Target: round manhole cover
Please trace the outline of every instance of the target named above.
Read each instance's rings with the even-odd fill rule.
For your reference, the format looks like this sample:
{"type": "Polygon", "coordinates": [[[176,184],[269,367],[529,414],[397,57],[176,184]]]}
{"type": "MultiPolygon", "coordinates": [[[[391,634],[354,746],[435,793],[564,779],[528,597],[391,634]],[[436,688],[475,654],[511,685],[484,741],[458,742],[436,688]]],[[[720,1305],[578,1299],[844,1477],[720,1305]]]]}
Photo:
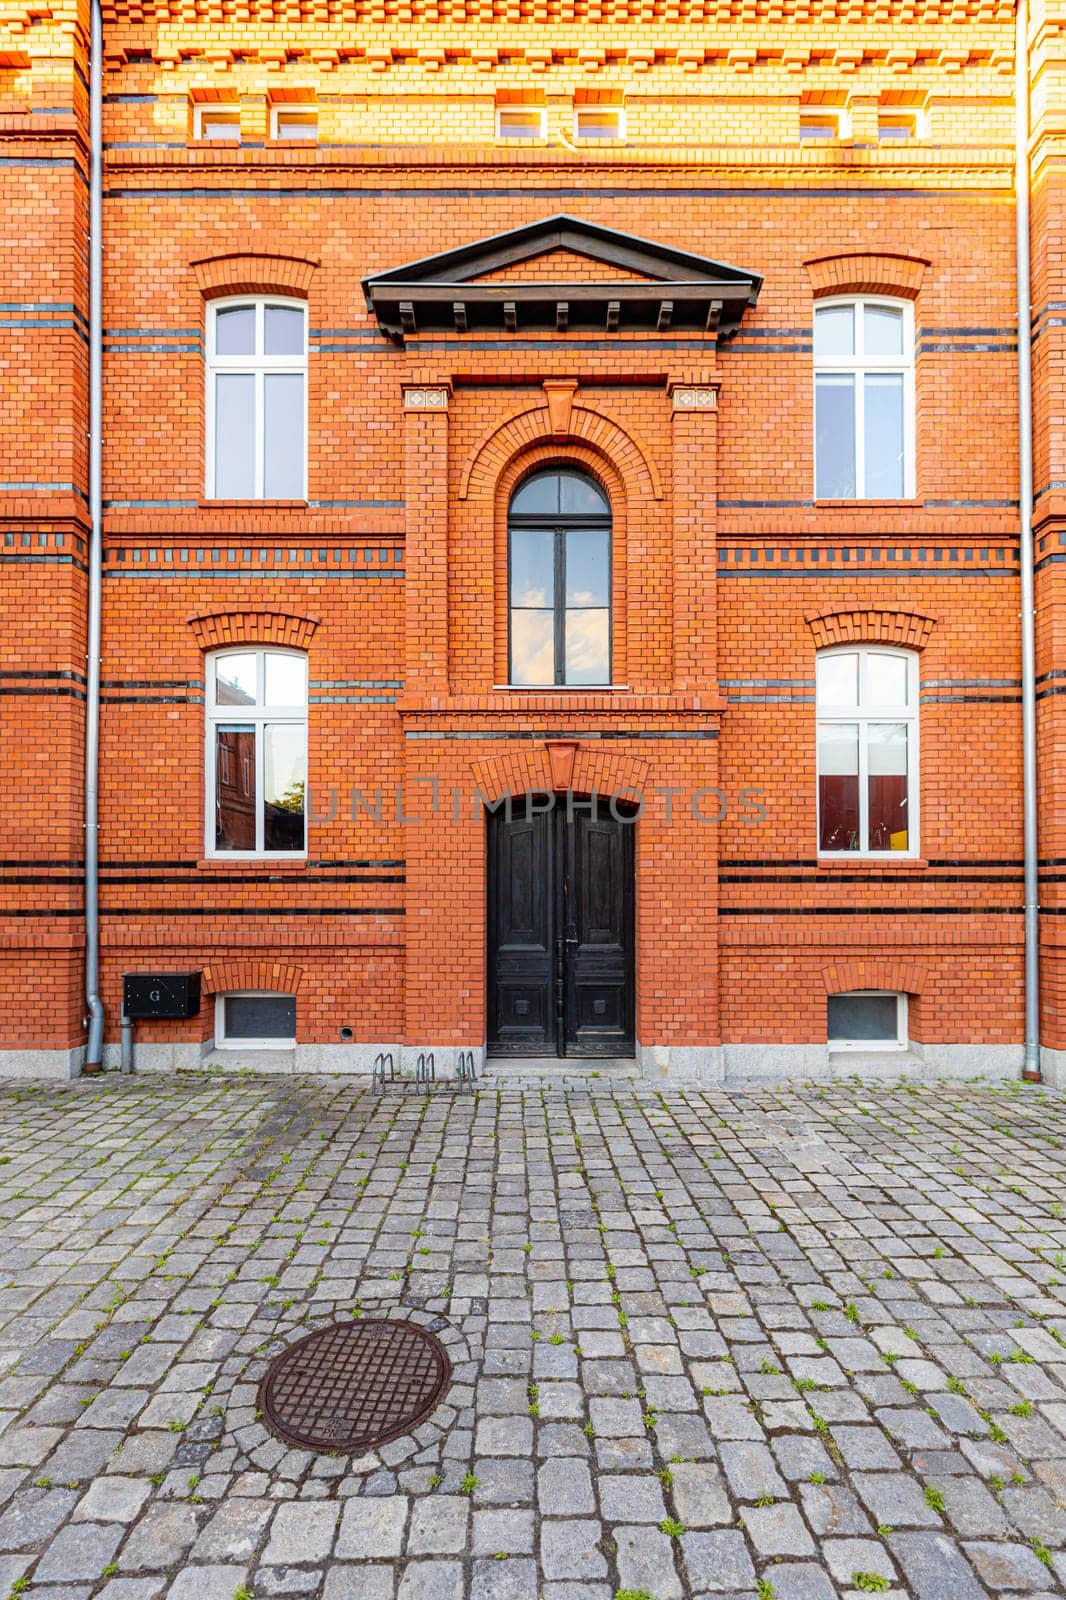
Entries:
{"type": "Polygon", "coordinates": [[[433,1411],[451,1380],[451,1365],[442,1343],[433,1335],[408,1321],[355,1320],[328,1326],[299,1340],[272,1362],[259,1387],[259,1404],[270,1430],[292,1445],[312,1450],[353,1452],[372,1449],[416,1428],[433,1411]]]}

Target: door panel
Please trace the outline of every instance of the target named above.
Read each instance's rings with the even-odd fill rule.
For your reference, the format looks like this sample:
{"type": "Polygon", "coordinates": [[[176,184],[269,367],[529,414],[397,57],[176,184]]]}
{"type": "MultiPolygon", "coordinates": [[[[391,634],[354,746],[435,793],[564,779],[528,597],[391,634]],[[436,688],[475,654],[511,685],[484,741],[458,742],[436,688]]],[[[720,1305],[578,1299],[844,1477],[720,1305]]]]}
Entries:
{"type": "Polygon", "coordinates": [[[545,811],[527,818],[520,800],[509,820],[504,812],[489,817],[489,1038],[497,1054],[556,1054],[556,1022],[554,1010],[555,921],[553,887],[555,875],[553,814],[545,811]]]}
{"type": "Polygon", "coordinates": [[[585,1056],[621,1056],[633,1054],[633,824],[615,819],[605,805],[577,807],[567,833],[567,866],[564,888],[566,911],[565,1054],[585,1056]]]}
{"type": "Polygon", "coordinates": [[[634,826],[611,815],[606,805],[560,799],[551,811],[527,817],[522,799],[515,802],[510,819],[502,812],[489,817],[489,1046],[492,1053],[506,1055],[626,1056],[634,1054],[634,826]]]}

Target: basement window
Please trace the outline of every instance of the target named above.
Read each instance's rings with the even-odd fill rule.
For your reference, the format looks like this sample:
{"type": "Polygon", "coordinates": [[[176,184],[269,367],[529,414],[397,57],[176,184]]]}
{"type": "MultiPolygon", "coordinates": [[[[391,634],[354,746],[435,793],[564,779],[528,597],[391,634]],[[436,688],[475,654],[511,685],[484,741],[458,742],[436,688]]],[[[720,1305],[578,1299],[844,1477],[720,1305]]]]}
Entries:
{"type": "Polygon", "coordinates": [[[498,107],[496,113],[496,130],[498,138],[512,140],[533,140],[545,137],[545,111],[543,107],[531,106],[508,105],[498,107]]]}
{"type": "Polygon", "coordinates": [[[880,991],[853,991],[827,997],[827,1031],[830,1051],[901,1051],[907,1049],[907,998],[905,994],[880,991]]]}
{"type": "Polygon", "coordinates": [[[241,143],[240,112],[236,107],[228,108],[212,105],[196,107],[194,115],[194,135],[196,139],[208,141],[229,141],[241,143]]]}
{"type": "Polygon", "coordinates": [[[296,1002],[293,996],[268,992],[238,992],[216,996],[215,1047],[223,1049],[291,1050],[295,1048],[296,1020],[296,1002]]]}
{"type": "Polygon", "coordinates": [[[271,136],[276,140],[298,140],[310,142],[318,142],[318,124],[317,113],[313,110],[274,107],[271,114],[271,136]]]}

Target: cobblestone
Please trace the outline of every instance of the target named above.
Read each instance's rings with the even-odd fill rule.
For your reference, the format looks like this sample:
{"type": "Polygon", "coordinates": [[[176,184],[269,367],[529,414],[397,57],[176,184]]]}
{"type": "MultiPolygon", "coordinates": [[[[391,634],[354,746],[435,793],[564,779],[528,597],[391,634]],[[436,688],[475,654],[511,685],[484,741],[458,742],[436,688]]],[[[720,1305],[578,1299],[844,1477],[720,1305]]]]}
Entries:
{"type": "Polygon", "coordinates": [[[0,1167],[0,1597],[25,1576],[30,1600],[232,1600],[236,1591],[324,1600],[609,1600],[626,1588],[663,1600],[755,1600],[844,1600],[858,1573],[887,1578],[904,1600],[970,1600],[1061,1593],[1066,1557],[1066,1293],[1056,1259],[1066,1254],[1062,1206],[1066,1102],[1040,1090],[946,1085],[683,1091],[570,1079],[571,1086],[379,1097],[340,1079],[220,1080],[207,1076],[0,1088],[10,1162],[0,1167]],[[353,1313],[408,1316],[438,1329],[454,1365],[451,1389],[420,1432],[353,1460],[291,1449],[266,1431],[255,1401],[267,1360],[300,1334],[353,1313]]]}

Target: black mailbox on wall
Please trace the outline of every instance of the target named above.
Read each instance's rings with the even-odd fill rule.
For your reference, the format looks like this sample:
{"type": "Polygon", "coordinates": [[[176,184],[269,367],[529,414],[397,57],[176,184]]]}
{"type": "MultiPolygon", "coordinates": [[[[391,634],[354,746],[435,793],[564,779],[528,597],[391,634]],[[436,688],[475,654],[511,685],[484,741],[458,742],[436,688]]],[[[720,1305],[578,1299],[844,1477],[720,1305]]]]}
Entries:
{"type": "Polygon", "coordinates": [[[174,973],[126,973],[123,978],[123,1014],[131,1019],[142,1018],[173,1019],[188,1018],[199,1015],[201,1004],[201,971],[189,971],[174,973]]]}

